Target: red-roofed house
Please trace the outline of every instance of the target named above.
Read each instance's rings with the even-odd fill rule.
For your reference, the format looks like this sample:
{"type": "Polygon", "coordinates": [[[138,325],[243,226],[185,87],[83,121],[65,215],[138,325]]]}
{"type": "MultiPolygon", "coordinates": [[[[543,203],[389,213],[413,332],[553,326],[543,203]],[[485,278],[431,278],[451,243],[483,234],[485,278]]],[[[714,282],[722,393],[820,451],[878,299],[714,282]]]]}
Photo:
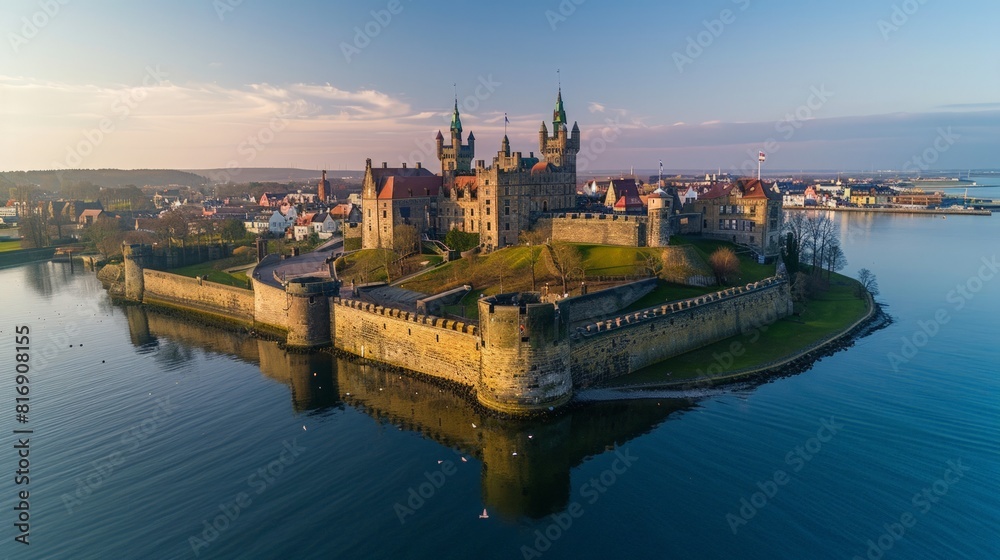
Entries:
{"type": "Polygon", "coordinates": [[[699,194],[696,200],[685,202],[684,209],[685,213],[701,213],[702,222],[702,235],[746,245],[757,253],[760,258],[771,259],[779,255],[779,239],[783,225],[782,196],[776,185],[768,185],[754,178],[738,180],[734,183],[717,183],[705,192],[699,194]]]}
{"type": "Polygon", "coordinates": [[[394,228],[399,225],[413,225],[421,234],[431,226],[430,212],[435,205],[442,186],[442,179],[421,166],[413,167],[389,168],[384,162],[381,168],[373,168],[368,158],[362,188],[362,208],[364,224],[362,234],[362,248],[391,248],[393,243],[394,228]]]}
{"type": "Polygon", "coordinates": [[[639,187],[636,181],[632,177],[627,179],[614,179],[610,181],[605,197],[605,205],[619,211],[617,207],[622,198],[625,197],[624,207],[632,207],[631,210],[636,211],[635,204],[639,204],[638,210],[642,211],[642,204],[639,198],[639,187]]]}

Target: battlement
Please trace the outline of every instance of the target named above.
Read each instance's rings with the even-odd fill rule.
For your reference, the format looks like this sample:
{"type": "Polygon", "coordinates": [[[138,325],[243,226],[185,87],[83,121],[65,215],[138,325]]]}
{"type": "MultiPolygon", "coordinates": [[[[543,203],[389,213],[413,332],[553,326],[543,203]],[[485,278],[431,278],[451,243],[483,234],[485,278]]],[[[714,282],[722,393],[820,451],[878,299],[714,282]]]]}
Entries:
{"type": "Polygon", "coordinates": [[[350,299],[337,298],[333,298],[334,305],[345,307],[373,315],[393,318],[438,329],[459,332],[475,336],[479,335],[479,330],[476,325],[470,324],[460,321],[433,316],[414,313],[390,307],[381,306],[368,302],[350,299]]]}
{"type": "Polygon", "coordinates": [[[572,339],[577,340],[583,337],[589,337],[614,330],[632,327],[644,322],[675,314],[695,311],[702,307],[741,297],[753,292],[763,291],[787,283],[787,279],[783,277],[771,277],[764,280],[728,289],[698,297],[685,299],[596,322],[577,328],[571,335],[572,339]]]}

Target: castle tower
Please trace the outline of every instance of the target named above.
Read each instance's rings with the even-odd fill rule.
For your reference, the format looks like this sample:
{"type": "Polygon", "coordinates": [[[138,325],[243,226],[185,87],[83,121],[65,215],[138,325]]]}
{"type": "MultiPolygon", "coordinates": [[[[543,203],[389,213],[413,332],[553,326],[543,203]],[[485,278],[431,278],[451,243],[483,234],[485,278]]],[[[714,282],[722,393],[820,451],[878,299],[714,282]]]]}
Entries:
{"type": "Polygon", "coordinates": [[[287,298],[287,321],[288,331],[286,343],[289,347],[304,348],[314,348],[331,345],[332,341],[332,330],[333,318],[331,313],[330,298],[339,294],[340,285],[338,281],[315,277],[301,277],[289,280],[285,287],[287,298]]]}
{"type": "Polygon", "coordinates": [[[142,302],[144,295],[144,278],[143,269],[147,264],[148,246],[136,244],[130,245],[123,243],[123,253],[125,284],[125,299],[136,302],[142,302]]]}
{"type": "Polygon", "coordinates": [[[672,204],[672,200],[669,194],[661,188],[657,188],[648,198],[648,204],[647,211],[648,217],[647,240],[647,246],[652,247],[665,247],[669,245],[670,229],[670,216],[672,204]]]}
{"type": "Polygon", "coordinates": [[[436,140],[436,149],[438,158],[441,162],[442,168],[442,175],[455,171],[470,172],[472,168],[472,162],[474,158],[474,150],[475,136],[470,132],[467,145],[463,145],[462,141],[463,130],[456,98],[450,128],[450,146],[444,146],[444,137],[439,130],[436,140]]]}
{"type": "Polygon", "coordinates": [[[559,168],[576,171],[576,157],[580,147],[580,130],[577,123],[574,122],[571,132],[567,127],[567,119],[560,88],[557,97],[555,108],[553,112],[553,136],[549,136],[547,128],[543,121],[539,133],[540,151],[546,161],[559,168]]]}
{"type": "Polygon", "coordinates": [[[570,370],[570,347],[567,327],[554,304],[542,303],[537,293],[500,294],[479,300],[481,351],[480,379],[477,385],[477,398],[480,403],[490,408],[514,414],[546,410],[567,403],[572,396],[572,378],[570,370]]]}

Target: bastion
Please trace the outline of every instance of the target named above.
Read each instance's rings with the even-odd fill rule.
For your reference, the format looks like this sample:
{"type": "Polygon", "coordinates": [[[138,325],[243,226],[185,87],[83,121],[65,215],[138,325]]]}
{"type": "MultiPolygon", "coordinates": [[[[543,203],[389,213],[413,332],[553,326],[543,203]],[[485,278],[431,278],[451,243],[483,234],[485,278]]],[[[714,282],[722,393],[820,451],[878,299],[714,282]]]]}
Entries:
{"type": "Polygon", "coordinates": [[[227,320],[255,330],[264,330],[284,335],[288,347],[308,350],[328,346],[364,359],[412,371],[472,389],[479,403],[490,409],[514,415],[553,410],[571,401],[574,391],[631,373],[791,314],[792,306],[787,279],[781,276],[695,298],[673,302],[631,313],[592,313],[587,310],[621,309],[650,291],[655,283],[648,280],[555,302],[543,301],[539,293],[507,293],[479,299],[479,325],[340,297],[338,280],[319,276],[296,277],[280,284],[263,282],[253,273],[253,290],[230,287],[145,268],[149,246],[127,245],[124,249],[124,293],[127,300],[182,309],[227,320]]]}

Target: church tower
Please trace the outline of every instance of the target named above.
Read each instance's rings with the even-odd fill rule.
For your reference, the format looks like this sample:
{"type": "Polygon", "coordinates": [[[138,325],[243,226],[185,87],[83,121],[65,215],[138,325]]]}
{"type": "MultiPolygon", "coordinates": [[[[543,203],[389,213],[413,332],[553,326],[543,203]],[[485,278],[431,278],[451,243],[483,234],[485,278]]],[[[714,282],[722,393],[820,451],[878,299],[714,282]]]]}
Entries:
{"type": "Polygon", "coordinates": [[[580,129],[575,121],[571,132],[567,127],[568,121],[562,100],[560,87],[558,92],[556,104],[553,113],[553,124],[552,136],[548,135],[547,127],[543,121],[539,131],[540,151],[547,162],[561,169],[576,171],[576,156],[580,148],[580,129]]]}
{"type": "Polygon", "coordinates": [[[442,169],[442,175],[458,172],[466,172],[471,173],[472,169],[471,165],[474,157],[474,151],[475,137],[471,132],[468,138],[468,144],[462,145],[462,137],[463,131],[456,97],[450,129],[450,145],[444,146],[445,138],[439,130],[436,139],[437,158],[441,161],[442,169]]]}

